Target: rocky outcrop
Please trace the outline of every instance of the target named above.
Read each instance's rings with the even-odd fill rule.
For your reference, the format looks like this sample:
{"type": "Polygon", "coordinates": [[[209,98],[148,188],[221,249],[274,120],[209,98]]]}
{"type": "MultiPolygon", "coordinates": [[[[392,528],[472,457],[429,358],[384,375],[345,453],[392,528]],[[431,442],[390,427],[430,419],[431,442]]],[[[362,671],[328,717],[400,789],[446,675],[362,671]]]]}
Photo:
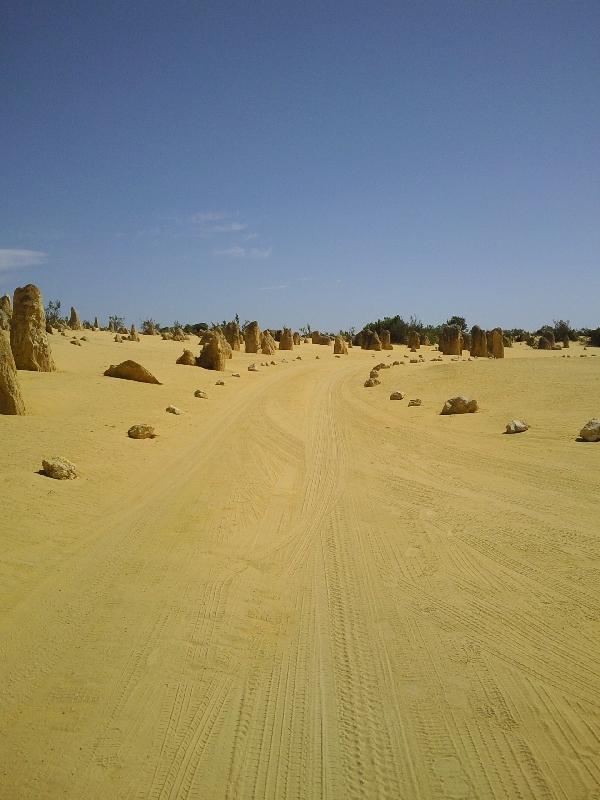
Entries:
{"type": "Polygon", "coordinates": [[[277,347],[276,343],[270,331],[264,331],[261,335],[261,345],[260,349],[262,354],[268,355],[272,355],[276,352],[277,347]]]}
{"type": "Polygon", "coordinates": [[[409,330],[407,338],[407,344],[410,350],[418,350],[421,344],[420,339],[419,333],[414,330],[409,330]]]}
{"type": "Polygon", "coordinates": [[[257,321],[252,321],[244,328],[244,335],[245,349],[246,353],[258,353],[261,341],[261,332],[257,321]]]}
{"type": "Polygon", "coordinates": [[[192,351],[188,349],[184,349],[182,355],[176,360],[176,364],[192,366],[196,366],[196,359],[192,351]]]}
{"type": "Polygon", "coordinates": [[[471,330],[471,339],[470,356],[475,357],[486,358],[488,355],[487,340],[487,335],[485,331],[481,329],[479,325],[474,325],[471,330]]]}
{"type": "Polygon", "coordinates": [[[134,324],[132,324],[131,327],[128,337],[127,337],[129,341],[140,342],[140,337],[138,333],[134,324]]]}
{"type": "Polygon", "coordinates": [[[222,334],[217,331],[212,331],[206,341],[200,355],[197,360],[198,366],[211,370],[224,371],[228,353],[231,353],[231,348],[222,334]]]}
{"type": "Polygon", "coordinates": [[[586,423],[580,432],[581,439],[587,442],[596,442],[600,441],[600,419],[596,418],[593,418],[586,423]]]}
{"type": "Polygon", "coordinates": [[[334,354],[338,354],[340,355],[344,354],[348,354],[348,349],[347,344],[345,340],[342,336],[339,335],[334,338],[334,354]]]}
{"type": "Polygon", "coordinates": [[[0,299],[0,331],[9,331],[12,317],[12,306],[10,298],[8,295],[3,295],[0,299]]]}
{"type": "Polygon", "coordinates": [[[0,414],[7,415],[25,415],[25,407],[20,390],[17,371],[7,335],[0,332],[0,414]]]}
{"type": "Polygon", "coordinates": [[[488,352],[488,356],[492,356],[493,358],[500,359],[504,358],[504,340],[502,328],[497,327],[488,332],[487,336],[488,352]]]}
{"type": "Polygon", "coordinates": [[[69,321],[68,325],[71,330],[81,330],[83,327],[79,315],[77,311],[74,307],[71,307],[69,321]]]}
{"type": "Polygon", "coordinates": [[[17,369],[45,372],[50,372],[56,370],[46,332],[46,319],[41,294],[38,288],[32,284],[15,289],[10,335],[10,344],[17,369]]]}
{"type": "Polygon", "coordinates": [[[172,329],[170,338],[175,341],[186,341],[189,339],[188,335],[184,332],[182,328],[177,326],[172,329]]]}
{"type": "Polygon", "coordinates": [[[381,342],[378,335],[375,331],[368,329],[362,330],[361,343],[361,348],[368,350],[381,351],[382,347],[381,342]]]}
{"type": "Polygon", "coordinates": [[[462,355],[462,337],[460,329],[454,325],[444,325],[441,331],[439,341],[439,351],[446,355],[462,355]]]}
{"type": "Polygon", "coordinates": [[[232,350],[239,351],[243,340],[239,325],[236,321],[231,321],[224,326],[223,333],[224,337],[229,344],[232,350]]]}
{"type": "Polygon", "coordinates": [[[301,344],[301,338],[299,333],[294,331],[293,336],[293,343],[296,347],[297,346],[301,344]]]}
{"type": "Polygon", "coordinates": [[[442,415],[473,413],[478,410],[478,405],[476,400],[468,398],[464,396],[457,396],[447,400],[441,412],[442,415]]]}
{"type": "Polygon", "coordinates": [[[352,340],[352,345],[358,347],[362,347],[363,335],[363,331],[361,331],[356,334],[355,335],[352,340]]]}
{"type": "Polygon", "coordinates": [[[54,457],[50,459],[42,461],[42,471],[47,477],[59,480],[71,480],[77,478],[77,472],[76,467],[73,463],[66,459],[61,457],[54,457]]]}
{"type": "Polygon", "coordinates": [[[279,342],[279,350],[293,350],[294,345],[292,332],[290,328],[286,328],[284,327],[281,334],[279,342]]]}
{"type": "Polygon", "coordinates": [[[139,423],[141,424],[136,424],[130,427],[128,434],[129,438],[136,439],[156,438],[155,428],[149,424],[139,423]]]}
{"type": "Polygon", "coordinates": [[[389,330],[384,330],[382,333],[381,340],[382,350],[393,350],[393,346],[391,343],[391,335],[389,330]]]}
{"type": "Polygon", "coordinates": [[[145,383],[161,385],[157,378],[143,366],[136,362],[131,360],[127,360],[117,365],[111,365],[104,373],[105,376],[145,383]]]}
{"type": "Polygon", "coordinates": [[[313,344],[320,344],[321,335],[319,331],[312,331],[310,335],[311,336],[311,340],[313,344]]]}

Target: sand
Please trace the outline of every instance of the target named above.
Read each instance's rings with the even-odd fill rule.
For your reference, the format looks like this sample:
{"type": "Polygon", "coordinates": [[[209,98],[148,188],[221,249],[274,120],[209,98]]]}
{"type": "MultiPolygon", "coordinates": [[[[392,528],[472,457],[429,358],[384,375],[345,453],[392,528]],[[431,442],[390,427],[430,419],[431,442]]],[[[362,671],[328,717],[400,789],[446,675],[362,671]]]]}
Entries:
{"type": "Polygon", "coordinates": [[[187,798],[477,798],[592,800],[600,796],[600,445],[576,442],[579,428],[600,411],[600,357],[573,345],[569,358],[516,346],[500,361],[482,360],[409,365],[382,371],[382,385],[366,390],[362,385],[374,363],[402,357],[407,348],[374,354],[356,349],[336,360],[331,348],[302,344],[293,354],[275,353],[278,365],[248,373],[246,365],[262,357],[235,352],[224,375],[175,364],[183,344],[142,336],[141,343],[114,344],[112,334],[86,332],[90,342],[72,348],[67,337],[50,337],[58,373],[19,373],[28,417],[0,417],[2,511],[0,526],[0,798],[187,798]],[[164,383],[157,387],[103,377],[103,369],[126,358],[138,360],[164,383]],[[75,481],[55,482],[38,474],[42,458],[57,454],[75,462],[81,476],[75,481]],[[446,398],[468,394],[479,401],[480,412],[455,418],[438,415],[446,398]],[[156,426],[157,439],[131,440],[126,430],[138,421],[156,426]],[[523,435],[502,435],[513,417],[526,418],[532,427],[523,435]],[[388,400],[394,390],[407,392],[401,403],[388,400]],[[181,417],[164,412],[171,403],[183,410],[181,417]],[[207,401],[192,396],[198,387],[209,392],[207,401]],[[422,407],[408,408],[412,397],[422,398],[422,407]]]}

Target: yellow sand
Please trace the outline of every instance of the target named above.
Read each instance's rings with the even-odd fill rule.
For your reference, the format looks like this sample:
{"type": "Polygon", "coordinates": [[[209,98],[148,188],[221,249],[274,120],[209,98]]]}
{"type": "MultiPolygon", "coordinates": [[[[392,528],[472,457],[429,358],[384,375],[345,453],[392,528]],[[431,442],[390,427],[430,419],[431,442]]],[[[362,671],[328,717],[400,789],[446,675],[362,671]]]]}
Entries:
{"type": "Polygon", "coordinates": [[[266,358],[236,353],[220,388],[217,373],[174,364],[185,345],[142,336],[142,343],[116,344],[108,333],[88,333],[89,342],[74,348],[66,337],[52,336],[57,374],[19,373],[29,416],[0,419],[0,797],[5,798],[130,798],[218,800],[222,798],[477,798],[592,800],[600,796],[600,444],[577,443],[579,428],[600,411],[600,358],[575,345],[567,358],[518,346],[506,352],[506,360],[428,362],[382,370],[382,385],[366,390],[362,385],[374,363],[401,358],[407,349],[334,357],[331,348],[307,345],[274,355],[278,365],[248,373],[247,364],[266,358]],[[136,358],[165,384],[155,386],[104,378],[103,369],[126,358],[136,358]],[[81,478],[60,483],[37,474],[43,458],[54,454],[75,461],[81,478]],[[439,416],[444,400],[462,392],[478,399],[480,413],[458,417],[439,416]],[[125,431],[138,421],[153,424],[160,435],[155,440],[131,441],[125,431]],[[522,435],[502,435],[512,417],[525,417],[533,427],[522,435]],[[405,402],[387,399],[394,389],[408,393],[405,402]],[[183,409],[181,417],[164,413],[170,403],[183,409]],[[193,398],[196,387],[208,391],[209,400],[193,398]],[[406,406],[412,396],[422,398],[422,407],[406,406]]]}

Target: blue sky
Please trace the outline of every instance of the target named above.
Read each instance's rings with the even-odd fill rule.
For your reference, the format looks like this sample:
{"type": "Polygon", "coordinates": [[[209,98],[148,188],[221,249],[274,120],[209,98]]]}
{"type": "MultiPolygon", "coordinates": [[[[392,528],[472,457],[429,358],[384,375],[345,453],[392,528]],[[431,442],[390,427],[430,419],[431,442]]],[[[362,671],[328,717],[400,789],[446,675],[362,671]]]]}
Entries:
{"type": "Polygon", "coordinates": [[[272,326],[305,324],[334,331],[397,312],[435,322],[460,313],[472,324],[536,327],[556,317],[568,318],[576,325],[599,326],[600,266],[600,4],[596,2],[185,2],[9,2],[3,4],[0,32],[0,186],[0,294],[30,281],[67,307],[74,303],[85,319],[117,313],[136,323],[149,315],[161,321],[214,321],[238,315],[272,326]]]}

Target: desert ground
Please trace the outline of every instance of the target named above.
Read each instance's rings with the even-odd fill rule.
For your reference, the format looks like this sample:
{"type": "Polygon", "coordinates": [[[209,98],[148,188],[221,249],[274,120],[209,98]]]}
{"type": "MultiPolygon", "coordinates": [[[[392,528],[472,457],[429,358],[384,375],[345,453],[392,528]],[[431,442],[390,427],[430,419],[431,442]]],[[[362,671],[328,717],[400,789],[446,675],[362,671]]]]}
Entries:
{"type": "Polygon", "coordinates": [[[174,364],[184,345],[152,336],[117,345],[109,332],[87,332],[82,348],[57,334],[50,337],[57,373],[18,372],[28,416],[0,416],[0,649],[0,796],[9,800],[53,798],[232,800],[250,798],[453,798],[599,800],[600,786],[600,444],[577,442],[579,429],[600,411],[600,356],[573,344],[569,355],[514,345],[503,360],[429,360],[381,371],[382,385],[363,388],[370,369],[377,361],[407,360],[405,346],[378,354],[356,348],[336,359],[330,347],[308,344],[272,356],[276,364],[249,373],[247,365],[272,358],[235,352],[225,374],[174,364]],[[131,357],[151,370],[164,385],[149,385],[103,377],[105,368],[131,357]],[[71,459],[80,471],[76,481],[54,481],[40,474],[41,460],[55,454],[71,459]],[[477,414],[439,416],[444,400],[461,393],[479,400],[477,414]],[[131,440],[126,431],[138,421],[156,426],[157,439],[131,440]],[[513,417],[527,418],[531,430],[511,437],[502,431],[513,417]],[[164,412],[169,403],[183,409],[180,417],[164,412]],[[407,393],[402,402],[388,399],[396,389],[407,393]],[[407,407],[409,398],[421,398],[421,407],[407,407]],[[199,387],[209,399],[193,397],[199,387]]]}

